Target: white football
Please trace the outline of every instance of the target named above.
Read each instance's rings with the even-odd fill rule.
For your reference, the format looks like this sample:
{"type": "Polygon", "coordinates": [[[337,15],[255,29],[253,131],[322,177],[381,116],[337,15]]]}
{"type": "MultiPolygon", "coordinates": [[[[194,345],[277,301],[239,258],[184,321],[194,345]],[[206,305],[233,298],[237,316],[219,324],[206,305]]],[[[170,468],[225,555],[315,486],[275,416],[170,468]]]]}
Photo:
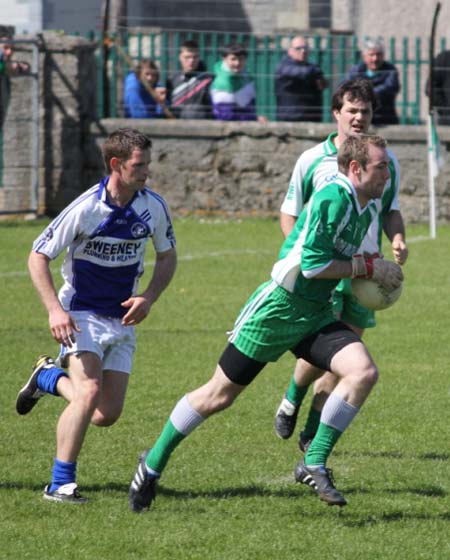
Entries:
{"type": "Polygon", "coordinates": [[[360,304],[365,307],[372,310],[382,310],[390,307],[399,299],[402,292],[402,284],[397,288],[391,291],[388,290],[373,280],[357,278],[352,280],[352,292],[360,304]]]}

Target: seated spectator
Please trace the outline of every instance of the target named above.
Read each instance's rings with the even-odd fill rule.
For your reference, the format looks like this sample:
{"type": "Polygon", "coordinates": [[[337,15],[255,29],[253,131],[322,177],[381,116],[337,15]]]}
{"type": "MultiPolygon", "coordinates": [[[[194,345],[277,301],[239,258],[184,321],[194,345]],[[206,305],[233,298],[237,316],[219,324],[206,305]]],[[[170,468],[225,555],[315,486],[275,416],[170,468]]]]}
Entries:
{"type": "Polygon", "coordinates": [[[308,62],[309,47],[306,39],[301,36],[296,36],[291,41],[288,51],[276,68],[275,83],[275,91],[277,107],[277,121],[303,121],[322,122],[322,90],[326,87],[327,83],[319,66],[308,62]]]}
{"type": "Polygon", "coordinates": [[[213,115],[216,119],[226,121],[252,121],[257,120],[261,122],[266,122],[266,117],[257,117],[256,112],[256,96],[255,83],[245,69],[247,56],[247,52],[243,46],[238,44],[231,44],[224,48],[222,61],[216,63],[214,69],[215,77],[211,86],[211,94],[213,115]]]}
{"type": "Polygon", "coordinates": [[[185,119],[205,119],[212,118],[212,113],[209,89],[214,76],[207,72],[204,62],[199,59],[199,51],[197,42],[193,40],[188,40],[183,43],[180,50],[179,60],[181,65],[182,70],[169,77],[167,81],[167,94],[172,113],[178,118],[185,119]]]}
{"type": "Polygon", "coordinates": [[[366,42],[363,52],[363,61],[350,69],[346,79],[353,79],[359,77],[365,77],[370,79],[373,85],[378,104],[373,116],[372,123],[376,125],[398,124],[399,120],[396,112],[395,103],[395,99],[400,90],[398,74],[396,67],[392,64],[384,60],[384,48],[383,43],[380,39],[374,40],[369,38],[366,42]]]}
{"type": "Polygon", "coordinates": [[[432,84],[430,84],[430,79],[428,78],[426,86],[426,95],[430,96],[430,87],[433,86],[433,107],[435,107],[437,111],[437,121],[439,125],[450,125],[450,50],[444,50],[435,57],[432,84]]]}
{"type": "Polygon", "coordinates": [[[162,106],[165,102],[165,88],[158,83],[159,79],[159,70],[157,64],[152,60],[142,60],[139,64],[136,70],[131,72],[126,76],[124,84],[124,113],[126,118],[156,118],[164,116],[162,106]]]}

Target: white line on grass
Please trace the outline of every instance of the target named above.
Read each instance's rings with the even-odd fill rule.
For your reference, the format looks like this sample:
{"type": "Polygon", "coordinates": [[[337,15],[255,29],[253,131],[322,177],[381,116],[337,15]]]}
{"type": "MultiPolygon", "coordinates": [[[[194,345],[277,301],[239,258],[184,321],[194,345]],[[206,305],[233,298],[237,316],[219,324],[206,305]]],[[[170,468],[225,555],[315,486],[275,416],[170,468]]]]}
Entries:
{"type": "MultiPolygon", "coordinates": [[[[197,255],[178,255],[178,261],[194,261],[204,259],[209,259],[217,257],[233,257],[237,255],[267,255],[274,254],[274,251],[255,249],[244,249],[237,251],[231,249],[223,251],[212,251],[208,253],[200,253],[197,255]]],[[[23,276],[28,276],[27,270],[5,272],[0,272],[0,278],[15,278],[23,276]]],[[[431,241],[431,237],[427,237],[423,235],[419,235],[419,236],[411,238],[407,240],[408,244],[417,243],[421,241],[431,241]]],[[[143,264],[146,266],[153,266],[156,261],[147,261],[143,264]]]]}
{"type": "MultiPolygon", "coordinates": [[[[275,254],[275,251],[263,250],[257,250],[246,249],[242,250],[231,250],[207,252],[194,255],[190,254],[178,256],[178,261],[192,261],[204,259],[222,257],[244,255],[262,255],[275,254]]],[[[0,272],[0,278],[22,277],[28,275],[27,269],[20,271],[0,272]]],[[[144,266],[153,266],[155,262],[154,260],[150,261],[145,261],[144,266]]]]}
{"type": "MultiPolygon", "coordinates": [[[[232,250],[216,251],[193,255],[190,254],[178,256],[178,261],[192,261],[196,260],[220,257],[243,255],[262,255],[275,254],[274,251],[264,250],[259,250],[246,249],[242,250],[232,250]]],[[[20,277],[28,275],[26,269],[21,271],[0,272],[0,278],[5,278],[20,277]]],[[[418,242],[432,240],[430,237],[424,236],[416,236],[418,237],[413,237],[407,240],[408,245],[418,242]]],[[[143,264],[146,266],[153,266],[155,261],[147,261],[143,264]]]]}

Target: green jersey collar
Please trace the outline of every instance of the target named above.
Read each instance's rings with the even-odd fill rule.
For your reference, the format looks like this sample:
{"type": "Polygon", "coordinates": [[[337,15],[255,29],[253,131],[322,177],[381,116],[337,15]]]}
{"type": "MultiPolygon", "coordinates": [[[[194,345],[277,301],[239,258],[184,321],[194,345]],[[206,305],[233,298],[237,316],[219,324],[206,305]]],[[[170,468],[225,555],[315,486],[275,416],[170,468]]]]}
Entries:
{"type": "Polygon", "coordinates": [[[328,155],[333,155],[337,154],[337,149],[334,143],[334,138],[337,137],[338,133],[336,132],[332,132],[327,138],[324,143],[324,150],[327,156],[328,155]]]}

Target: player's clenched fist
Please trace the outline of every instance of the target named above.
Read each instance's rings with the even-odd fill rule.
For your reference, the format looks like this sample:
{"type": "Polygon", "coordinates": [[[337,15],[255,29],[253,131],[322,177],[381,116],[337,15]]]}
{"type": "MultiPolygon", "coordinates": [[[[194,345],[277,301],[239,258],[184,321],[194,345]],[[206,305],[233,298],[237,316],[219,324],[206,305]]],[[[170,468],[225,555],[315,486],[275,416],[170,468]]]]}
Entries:
{"type": "Polygon", "coordinates": [[[393,262],[385,260],[377,254],[370,256],[355,254],[352,258],[352,278],[371,278],[389,290],[393,290],[399,286],[403,280],[403,274],[400,266],[393,262]]]}

